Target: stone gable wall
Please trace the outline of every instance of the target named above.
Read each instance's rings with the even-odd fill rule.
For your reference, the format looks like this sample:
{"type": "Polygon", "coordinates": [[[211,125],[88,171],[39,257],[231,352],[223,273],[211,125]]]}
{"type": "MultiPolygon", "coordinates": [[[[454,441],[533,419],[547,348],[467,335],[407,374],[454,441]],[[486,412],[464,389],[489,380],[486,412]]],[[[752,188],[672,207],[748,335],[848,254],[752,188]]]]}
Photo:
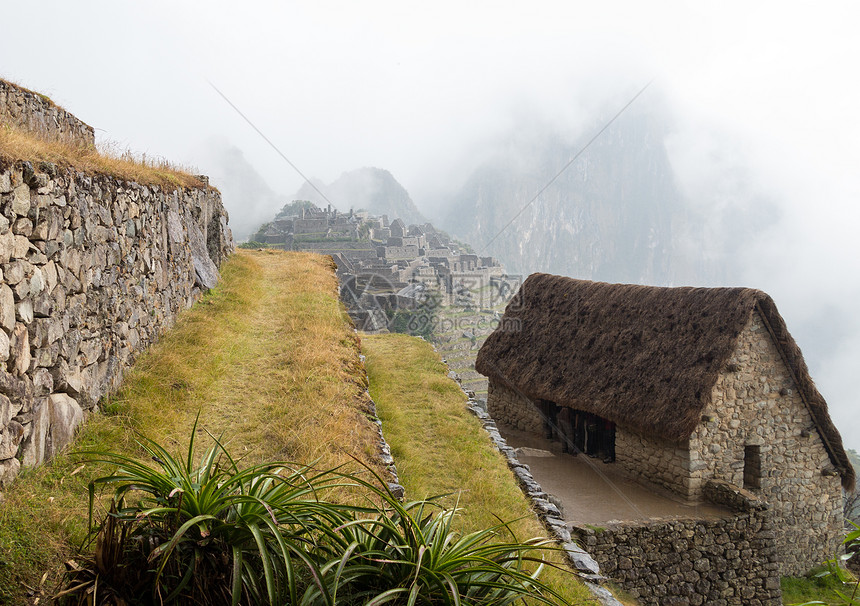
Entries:
{"type": "Polygon", "coordinates": [[[208,187],[171,190],[127,182],[107,176],[91,176],[45,163],[36,167],[25,161],[0,169],[0,442],[0,488],[14,479],[22,465],[35,465],[50,458],[68,443],[76,427],[106,393],[114,389],[134,357],[173,324],[178,313],[192,304],[204,290],[218,283],[218,267],[234,246],[218,191],[208,187]]]}
{"type": "Polygon", "coordinates": [[[838,551],[843,530],[841,478],[832,474],[833,467],[822,440],[771,337],[758,313],[754,313],[739,338],[738,345],[725,371],[720,376],[712,392],[712,402],[704,412],[710,420],[699,425],[690,440],[693,491],[699,493],[704,482],[709,478],[723,479],[739,486],[744,486],[744,448],[749,445],[759,447],[761,462],[761,487],[752,491],[771,504],[784,575],[803,575],[838,551]]]}
{"type": "Polygon", "coordinates": [[[753,495],[724,483],[709,483],[706,498],[718,504],[732,507],[736,513],[723,519],[709,520],[684,519],[652,521],[643,523],[614,523],[598,529],[591,527],[574,527],[572,534],[597,561],[603,574],[608,575],[642,604],[663,606],[736,605],[778,606],[782,603],[781,596],[778,558],[774,540],[774,524],[766,505],[753,495]]]}
{"type": "Polygon", "coordinates": [[[78,146],[93,147],[95,143],[93,128],[65,110],[57,106],[45,97],[18,87],[0,78],[0,125],[10,125],[48,139],[55,139],[78,146]]]}

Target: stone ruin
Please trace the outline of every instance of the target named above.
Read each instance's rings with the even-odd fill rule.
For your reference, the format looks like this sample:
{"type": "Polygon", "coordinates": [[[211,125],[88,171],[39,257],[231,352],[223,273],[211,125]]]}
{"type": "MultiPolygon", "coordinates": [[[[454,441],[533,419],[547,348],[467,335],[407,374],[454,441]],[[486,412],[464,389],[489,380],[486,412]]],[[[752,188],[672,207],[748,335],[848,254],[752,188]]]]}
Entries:
{"type": "MultiPolygon", "coordinates": [[[[135,357],[173,324],[179,312],[187,308],[219,279],[218,268],[234,246],[219,192],[200,176],[198,186],[169,188],[127,181],[107,175],[92,175],[50,163],[1,160],[0,165],[0,452],[0,489],[15,479],[22,465],[35,466],[57,454],[69,443],[77,426],[94,410],[101,398],[116,388],[135,357]]],[[[41,97],[0,81],[0,119],[5,127],[14,127],[81,145],[92,145],[92,129],[41,97]]]]}

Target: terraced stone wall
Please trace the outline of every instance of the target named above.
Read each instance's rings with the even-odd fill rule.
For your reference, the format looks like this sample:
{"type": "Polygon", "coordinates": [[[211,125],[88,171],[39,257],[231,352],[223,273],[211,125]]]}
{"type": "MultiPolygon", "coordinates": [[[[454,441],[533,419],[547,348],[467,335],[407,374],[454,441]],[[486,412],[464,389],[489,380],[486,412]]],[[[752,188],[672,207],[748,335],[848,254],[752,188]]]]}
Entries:
{"type": "Polygon", "coordinates": [[[169,189],[124,181],[108,176],[91,176],[45,163],[20,162],[0,167],[0,489],[14,479],[22,465],[37,465],[60,451],[89,412],[97,409],[98,400],[117,386],[124,371],[137,355],[173,324],[178,314],[219,280],[218,267],[234,247],[219,192],[207,185],[204,177],[199,188],[169,189]]]}
{"type": "Polygon", "coordinates": [[[67,111],[59,107],[46,97],[0,79],[0,125],[10,125],[27,131],[43,138],[60,140],[71,144],[86,147],[94,147],[94,129],[67,111]]]}
{"type": "Polygon", "coordinates": [[[720,519],[685,519],[609,524],[602,528],[580,526],[573,529],[573,536],[597,561],[603,574],[612,578],[643,605],[667,606],[734,605],[778,606],[782,603],[779,570],[779,558],[771,513],[768,505],[752,494],[722,481],[709,481],[704,488],[707,500],[731,508],[736,514],[720,519]]]}
{"type": "Polygon", "coordinates": [[[527,398],[510,389],[498,381],[490,379],[488,389],[487,406],[490,416],[497,422],[520,430],[539,434],[543,434],[544,420],[535,405],[527,398]]]}

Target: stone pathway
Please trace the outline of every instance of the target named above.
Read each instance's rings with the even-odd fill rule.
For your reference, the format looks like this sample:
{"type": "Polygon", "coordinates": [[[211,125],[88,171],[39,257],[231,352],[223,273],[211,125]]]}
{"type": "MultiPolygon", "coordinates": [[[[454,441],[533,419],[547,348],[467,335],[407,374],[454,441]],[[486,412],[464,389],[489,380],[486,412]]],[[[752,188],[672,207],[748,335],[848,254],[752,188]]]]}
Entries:
{"type": "Polygon", "coordinates": [[[611,521],[627,521],[677,517],[718,518],[730,514],[726,510],[709,505],[688,505],[659,494],[621,475],[612,464],[604,464],[600,460],[582,455],[574,456],[562,453],[560,443],[551,441],[538,436],[500,425],[498,429],[509,445],[517,450],[518,459],[529,467],[532,474],[545,491],[555,497],[563,510],[564,518],[567,523],[599,525],[611,521]]]}

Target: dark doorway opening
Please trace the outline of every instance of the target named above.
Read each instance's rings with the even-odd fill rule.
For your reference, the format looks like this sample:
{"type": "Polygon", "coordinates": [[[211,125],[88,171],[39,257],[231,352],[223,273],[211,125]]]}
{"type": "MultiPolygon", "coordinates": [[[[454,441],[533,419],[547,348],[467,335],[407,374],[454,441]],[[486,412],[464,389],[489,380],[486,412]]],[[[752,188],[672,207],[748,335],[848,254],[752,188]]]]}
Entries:
{"type": "Polygon", "coordinates": [[[599,458],[608,463],[615,461],[615,423],[597,415],[568,407],[559,406],[553,402],[545,400],[538,400],[537,405],[544,419],[544,437],[561,442],[563,452],[575,455],[582,453],[593,458],[599,458]]]}

